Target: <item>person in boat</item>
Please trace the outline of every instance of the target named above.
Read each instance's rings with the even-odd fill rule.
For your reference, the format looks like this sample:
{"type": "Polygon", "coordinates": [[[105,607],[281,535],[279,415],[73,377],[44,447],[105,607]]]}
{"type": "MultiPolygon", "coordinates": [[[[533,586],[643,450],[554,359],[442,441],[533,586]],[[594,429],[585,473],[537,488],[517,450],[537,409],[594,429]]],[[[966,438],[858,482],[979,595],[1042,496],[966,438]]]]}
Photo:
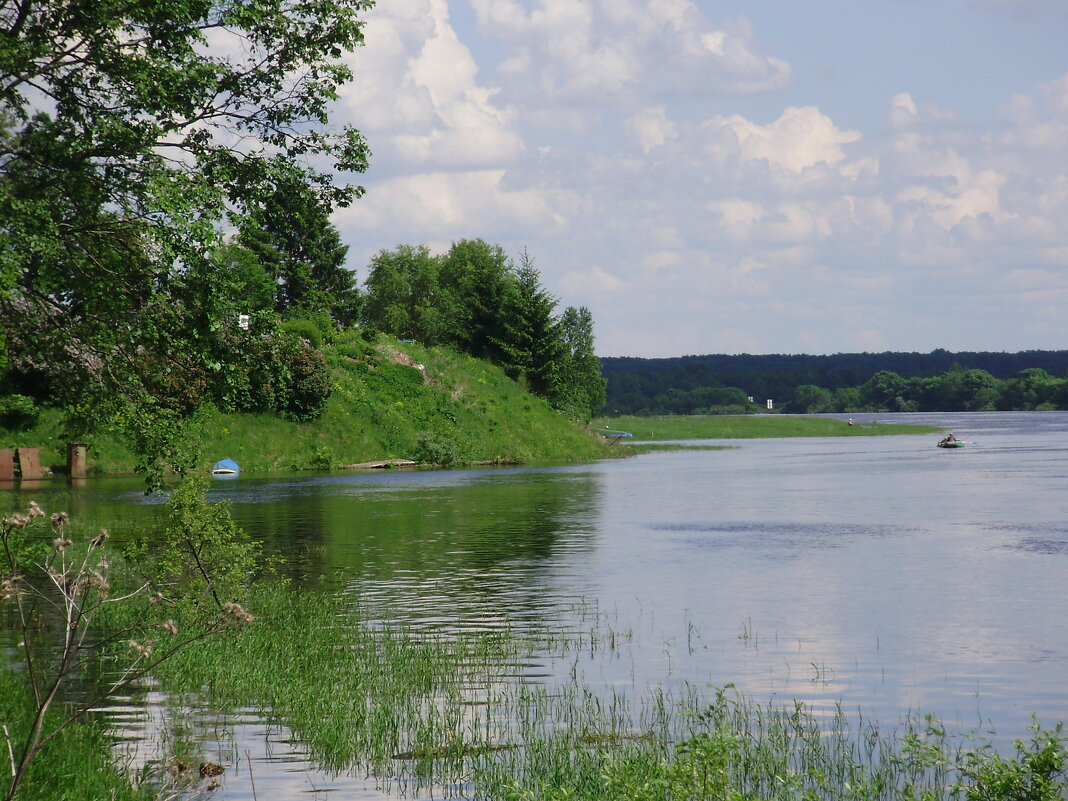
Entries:
{"type": "Polygon", "coordinates": [[[948,445],[957,442],[957,440],[953,433],[951,433],[941,441],[939,445],[948,445]]]}

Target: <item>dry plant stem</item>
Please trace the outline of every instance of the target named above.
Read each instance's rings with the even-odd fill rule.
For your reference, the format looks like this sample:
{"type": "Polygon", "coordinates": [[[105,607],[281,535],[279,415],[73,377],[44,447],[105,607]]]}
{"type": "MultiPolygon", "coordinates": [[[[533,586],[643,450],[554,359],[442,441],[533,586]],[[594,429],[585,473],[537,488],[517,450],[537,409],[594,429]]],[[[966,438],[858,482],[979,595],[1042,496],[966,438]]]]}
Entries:
{"type": "Polygon", "coordinates": [[[2,726],[4,734],[4,737],[7,748],[9,759],[9,763],[13,775],[16,769],[15,758],[12,743],[9,731],[6,724],[2,726]]]}
{"type": "MultiPolygon", "coordinates": [[[[16,527],[25,528],[33,517],[11,523],[5,519],[2,533],[3,555],[23,637],[21,643],[33,696],[35,711],[30,729],[17,757],[15,745],[6,726],[4,732],[12,774],[4,800],[13,801],[32,761],[43,748],[68,727],[116,692],[144,676],[183,648],[222,631],[235,622],[246,622],[250,617],[241,609],[226,609],[215,622],[202,631],[177,641],[153,658],[151,648],[136,646],[137,657],[121,671],[119,677],[90,699],[79,704],[46,733],[46,717],[82,653],[108,645],[138,629],[131,628],[116,632],[88,647],[86,643],[96,612],[106,604],[127,601],[145,592],[150,587],[147,583],[127,594],[109,599],[110,584],[104,574],[106,566],[101,562],[92,567],[90,559],[106,538],[105,532],[93,540],[81,560],[69,560],[64,524],[52,525],[58,535],[52,552],[45,561],[33,565],[46,576],[55,592],[47,592],[32,585],[18,575],[18,559],[12,548],[10,536],[16,527]],[[52,674],[44,675],[42,665],[35,659],[30,635],[37,609],[49,607],[62,617],[64,629],[58,664],[52,674]]],[[[209,578],[197,559],[198,569],[209,578]]]]}

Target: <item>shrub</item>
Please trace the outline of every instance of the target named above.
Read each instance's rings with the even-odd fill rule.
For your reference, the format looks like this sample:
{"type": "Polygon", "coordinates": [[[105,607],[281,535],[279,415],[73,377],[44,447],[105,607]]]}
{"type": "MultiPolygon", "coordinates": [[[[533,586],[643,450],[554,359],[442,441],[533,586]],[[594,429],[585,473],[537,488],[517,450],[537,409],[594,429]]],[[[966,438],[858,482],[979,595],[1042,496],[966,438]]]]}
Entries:
{"type": "Polygon", "coordinates": [[[278,410],[282,417],[299,422],[312,420],[321,416],[331,392],[331,380],[325,357],[322,352],[303,343],[284,343],[283,354],[289,378],[284,401],[278,410]]]}
{"type": "Polygon", "coordinates": [[[414,459],[419,462],[449,467],[462,463],[461,449],[458,443],[453,439],[436,435],[429,432],[422,432],[418,435],[415,447],[414,459]]]}
{"type": "Polygon", "coordinates": [[[320,444],[315,449],[310,464],[311,469],[324,471],[333,469],[337,465],[337,460],[331,450],[325,446],[320,444]]]}
{"type": "Polygon", "coordinates": [[[284,332],[305,340],[315,349],[320,349],[323,344],[324,336],[322,330],[314,321],[307,319],[295,319],[284,322],[280,325],[280,329],[284,332]]]}
{"type": "Polygon", "coordinates": [[[1042,730],[1035,721],[1031,728],[1034,733],[1029,744],[1021,740],[1015,740],[1016,760],[1004,757],[988,748],[966,754],[960,769],[963,781],[954,788],[963,792],[966,801],[1058,801],[1065,798],[1066,780],[1065,768],[1068,752],[1062,723],[1051,730],[1042,730]]]}
{"type": "Polygon", "coordinates": [[[12,394],[0,399],[0,426],[13,430],[22,430],[30,428],[36,424],[40,411],[34,400],[28,396],[17,394],[12,394]]]}

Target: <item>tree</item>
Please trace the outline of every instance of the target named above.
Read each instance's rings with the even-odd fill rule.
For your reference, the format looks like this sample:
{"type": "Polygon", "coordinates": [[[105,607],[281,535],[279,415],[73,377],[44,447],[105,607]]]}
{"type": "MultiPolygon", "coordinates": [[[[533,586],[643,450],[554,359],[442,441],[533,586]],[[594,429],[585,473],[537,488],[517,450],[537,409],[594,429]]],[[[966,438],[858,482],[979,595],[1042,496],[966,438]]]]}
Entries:
{"type": "Polygon", "coordinates": [[[369,276],[365,283],[366,295],[363,311],[364,323],[370,327],[398,337],[416,339],[428,345],[442,344],[444,334],[439,283],[440,259],[433,256],[426,246],[399,245],[394,251],[382,250],[371,259],[369,276]]]}
{"type": "Polygon", "coordinates": [[[230,298],[235,301],[235,311],[240,314],[266,313],[274,310],[275,298],[275,283],[265,270],[254,252],[233,240],[219,247],[213,255],[213,263],[228,280],[232,288],[230,298]]]}
{"type": "Polygon", "coordinates": [[[495,340],[495,344],[501,355],[502,366],[512,378],[525,380],[531,392],[551,399],[559,381],[559,373],[567,354],[560,327],[554,316],[557,301],[541,286],[540,275],[525,249],[521,257],[521,264],[508,281],[500,313],[499,333],[495,340]]]}
{"type": "Polygon", "coordinates": [[[1031,410],[1047,404],[1052,405],[1056,398],[1062,381],[1055,378],[1041,368],[1028,368],[1021,371],[1013,378],[1006,382],[999,408],[1018,410],[1031,410]]]}
{"type": "Polygon", "coordinates": [[[905,403],[904,395],[907,388],[907,381],[899,375],[891,371],[883,370],[876,373],[860,387],[861,398],[865,406],[874,410],[902,411],[905,403]]]}
{"type": "Polygon", "coordinates": [[[363,192],[359,186],[334,184],[335,171],[364,171],[369,150],[359,132],[349,127],[327,134],[328,104],[352,75],[341,59],[363,41],[360,14],[371,0],[337,0],[328,4],[281,0],[201,0],[180,4],[156,0],[115,1],[43,0],[36,2],[0,2],[0,315],[12,364],[50,377],[52,393],[74,409],[86,424],[119,418],[158,426],[157,445],[168,441],[190,404],[180,397],[158,395],[182,375],[182,386],[195,386],[218,362],[217,332],[225,325],[186,303],[217,286],[209,258],[229,217],[262,209],[278,191],[302,187],[323,206],[344,205],[363,192]]]}
{"type": "Polygon", "coordinates": [[[830,391],[811,384],[797,386],[794,391],[794,396],[787,409],[792,413],[813,414],[831,411],[834,403],[833,395],[830,391]]]}
{"type": "Polygon", "coordinates": [[[482,239],[456,241],[442,260],[439,274],[440,302],[444,327],[441,340],[477,357],[498,360],[501,354],[497,344],[501,337],[501,309],[504,301],[511,264],[504,251],[499,245],[490,245],[482,239]]]}
{"type": "Polygon", "coordinates": [[[568,306],[562,314],[559,322],[565,347],[565,356],[560,372],[560,377],[555,395],[550,399],[555,407],[586,423],[604,406],[606,398],[605,389],[607,381],[602,377],[600,363],[594,352],[593,318],[588,308],[568,306]]]}
{"type": "Polygon", "coordinates": [[[275,283],[276,309],[286,317],[312,317],[326,313],[337,322],[350,322],[359,296],[354,273],[344,267],[348,247],[342,244],[340,234],[330,220],[331,207],[299,178],[288,185],[280,185],[252,210],[244,220],[239,238],[241,243],[258,257],[260,264],[275,283]]]}

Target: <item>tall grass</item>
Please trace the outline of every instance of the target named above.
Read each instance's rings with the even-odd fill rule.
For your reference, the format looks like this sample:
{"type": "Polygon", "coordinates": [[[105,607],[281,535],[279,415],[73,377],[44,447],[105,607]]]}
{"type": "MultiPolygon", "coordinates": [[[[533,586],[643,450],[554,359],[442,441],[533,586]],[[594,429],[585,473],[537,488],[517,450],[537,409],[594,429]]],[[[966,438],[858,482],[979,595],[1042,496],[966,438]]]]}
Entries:
{"type": "Polygon", "coordinates": [[[259,622],[240,636],[180,655],[163,668],[163,686],[174,696],[208,693],[211,703],[258,708],[293,731],[325,771],[340,772],[360,766],[383,781],[402,777],[418,786],[461,787],[464,796],[491,799],[588,799],[592,801],[687,799],[885,799],[892,801],[927,799],[1052,801],[1065,798],[1065,741],[1059,730],[1035,729],[1033,740],[1019,743],[1015,756],[1002,756],[968,733],[950,733],[934,718],[911,717],[901,722],[875,721],[839,710],[828,716],[797,702],[763,706],[728,688],[711,691],[689,686],[675,695],[656,689],[637,694],[587,686],[580,674],[535,685],[516,680],[516,668],[535,659],[568,659],[571,654],[611,651],[627,640],[603,621],[583,630],[540,632],[535,636],[505,629],[447,634],[422,632],[384,622],[389,619],[344,596],[261,588],[252,600],[259,622]]]}
{"type": "MultiPolygon", "coordinates": [[[[116,801],[145,801],[153,796],[147,787],[133,785],[124,774],[123,766],[116,764],[104,724],[91,719],[71,725],[50,744],[45,757],[31,765],[19,792],[19,801],[85,801],[89,799],[112,799],[116,801]]],[[[0,665],[0,744],[0,787],[6,788],[11,781],[11,761],[8,754],[7,737],[17,743],[23,742],[32,722],[35,706],[24,676],[0,665]]],[[[56,710],[52,718],[59,718],[62,710],[56,710]]]]}

